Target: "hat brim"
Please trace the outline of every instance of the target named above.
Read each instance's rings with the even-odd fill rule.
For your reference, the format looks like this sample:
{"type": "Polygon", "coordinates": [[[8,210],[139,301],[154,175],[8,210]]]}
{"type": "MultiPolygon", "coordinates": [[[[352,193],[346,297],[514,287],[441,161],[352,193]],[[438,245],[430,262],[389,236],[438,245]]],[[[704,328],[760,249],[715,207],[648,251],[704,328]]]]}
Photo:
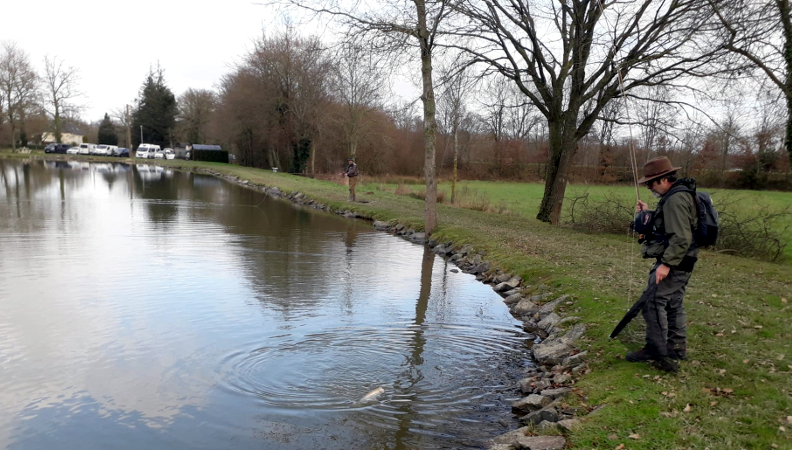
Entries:
{"type": "Polygon", "coordinates": [[[670,173],[677,171],[681,169],[681,167],[672,167],[671,169],[649,176],[650,177],[645,176],[641,178],[637,181],[638,184],[642,184],[655,179],[660,178],[670,173]]]}

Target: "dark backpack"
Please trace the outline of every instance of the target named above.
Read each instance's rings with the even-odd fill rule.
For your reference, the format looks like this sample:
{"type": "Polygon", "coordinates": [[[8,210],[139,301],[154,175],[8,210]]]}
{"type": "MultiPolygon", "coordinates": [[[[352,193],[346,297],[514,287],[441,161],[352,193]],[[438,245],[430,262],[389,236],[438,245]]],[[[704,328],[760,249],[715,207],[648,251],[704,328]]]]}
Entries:
{"type": "Polygon", "coordinates": [[[694,242],[697,247],[708,247],[716,244],[719,232],[719,228],[718,213],[714,206],[710,197],[709,193],[693,190],[683,186],[675,186],[669,194],[669,196],[677,192],[688,192],[692,194],[695,200],[697,215],[697,226],[694,232],[694,242]]]}

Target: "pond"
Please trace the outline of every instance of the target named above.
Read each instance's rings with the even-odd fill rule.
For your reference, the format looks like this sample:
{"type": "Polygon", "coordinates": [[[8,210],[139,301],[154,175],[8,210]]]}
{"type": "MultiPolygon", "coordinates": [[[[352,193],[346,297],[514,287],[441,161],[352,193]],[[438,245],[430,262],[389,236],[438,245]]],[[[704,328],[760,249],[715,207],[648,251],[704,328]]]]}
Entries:
{"type": "Polygon", "coordinates": [[[422,247],[373,229],[370,224],[308,210],[213,177],[149,165],[109,164],[67,161],[0,161],[0,447],[10,449],[306,449],[390,449],[483,448],[486,439],[518,427],[509,404],[518,397],[516,385],[529,361],[525,332],[493,290],[422,247]],[[369,399],[360,401],[367,393],[382,388],[369,399]]]}

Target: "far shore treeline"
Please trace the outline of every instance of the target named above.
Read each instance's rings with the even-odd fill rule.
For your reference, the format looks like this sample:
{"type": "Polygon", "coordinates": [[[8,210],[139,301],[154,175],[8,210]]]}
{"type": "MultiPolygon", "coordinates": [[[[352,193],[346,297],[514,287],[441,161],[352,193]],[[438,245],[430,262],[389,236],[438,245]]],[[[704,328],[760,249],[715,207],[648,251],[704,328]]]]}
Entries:
{"type": "MultiPolygon", "coordinates": [[[[167,61],[145,73],[138,98],[127,113],[123,104],[103,117],[83,117],[77,106],[84,95],[75,82],[78,71],[46,58],[46,74],[35,73],[26,51],[17,43],[5,41],[0,48],[0,147],[41,146],[44,134],[53,133],[59,141],[63,133],[82,134],[86,142],[106,143],[135,148],[142,140],[168,148],[185,143],[218,144],[236,156],[238,164],[310,175],[337,173],[348,156],[354,156],[364,175],[423,176],[425,164],[425,133],[420,101],[400,103],[393,101],[389,81],[393,59],[354,42],[332,46],[290,28],[261,37],[219,81],[215,90],[189,89],[176,96],[167,85],[167,61]],[[16,70],[16,85],[8,80],[11,69],[16,70]]],[[[664,85],[644,88],[631,97],[629,117],[623,102],[612,100],[602,117],[578,143],[567,178],[569,182],[632,184],[629,149],[633,145],[639,166],[652,157],[663,154],[682,167],[683,175],[696,177],[703,187],[791,190],[789,155],[785,149],[786,105],[781,97],[751,90],[762,83],[759,79],[712,83],[709,99],[687,109],[664,85]],[[718,113],[695,114],[697,109],[718,113]],[[623,123],[634,122],[629,130],[623,123]]],[[[436,171],[440,180],[452,177],[456,160],[459,179],[485,180],[544,181],[551,156],[551,138],[544,114],[507,78],[458,70],[441,60],[435,69],[437,110],[436,171]]]]}

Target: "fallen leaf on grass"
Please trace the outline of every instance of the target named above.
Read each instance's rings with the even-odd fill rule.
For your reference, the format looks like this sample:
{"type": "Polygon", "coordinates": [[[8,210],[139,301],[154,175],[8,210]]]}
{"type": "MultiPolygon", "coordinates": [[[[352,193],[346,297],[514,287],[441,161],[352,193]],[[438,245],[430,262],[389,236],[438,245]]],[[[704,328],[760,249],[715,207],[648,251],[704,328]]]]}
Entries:
{"type": "Polygon", "coordinates": [[[786,432],[786,428],[783,426],[779,426],[779,430],[782,432],[786,432]]]}
{"type": "Polygon", "coordinates": [[[792,424],[792,416],[787,416],[786,419],[787,423],[792,424]]]}
{"type": "Polygon", "coordinates": [[[621,444],[614,448],[616,449],[613,450],[620,450],[624,449],[625,445],[626,444],[621,444]]]}
{"type": "Polygon", "coordinates": [[[636,433],[637,434],[630,434],[628,437],[632,439],[636,440],[640,439],[640,435],[636,433]]]}
{"type": "Polygon", "coordinates": [[[660,412],[660,414],[661,416],[670,418],[673,417],[673,414],[669,412],[660,412]]]}
{"type": "Polygon", "coordinates": [[[612,434],[608,436],[609,441],[610,440],[614,440],[618,439],[618,436],[616,434],[612,434]]]}
{"type": "Polygon", "coordinates": [[[709,403],[711,404],[709,405],[714,406],[718,404],[718,402],[717,401],[713,401],[709,403]]]}
{"type": "Polygon", "coordinates": [[[744,359],[742,362],[745,364],[749,363],[751,361],[748,359],[744,359]]]}
{"type": "Polygon", "coordinates": [[[756,329],[761,329],[764,327],[760,325],[757,325],[753,327],[756,329]]]}
{"type": "Polygon", "coordinates": [[[686,413],[691,411],[691,405],[689,404],[687,404],[685,408],[684,407],[683,412],[687,412],[686,413]]]}
{"type": "Polygon", "coordinates": [[[718,333],[714,336],[718,337],[722,337],[725,335],[721,332],[718,333]]]}
{"type": "Polygon", "coordinates": [[[775,359],[779,360],[779,361],[784,359],[785,355],[783,354],[780,355],[775,359]]]}
{"type": "Polygon", "coordinates": [[[786,298],[782,298],[781,301],[783,303],[787,303],[787,299],[786,298]]]}

